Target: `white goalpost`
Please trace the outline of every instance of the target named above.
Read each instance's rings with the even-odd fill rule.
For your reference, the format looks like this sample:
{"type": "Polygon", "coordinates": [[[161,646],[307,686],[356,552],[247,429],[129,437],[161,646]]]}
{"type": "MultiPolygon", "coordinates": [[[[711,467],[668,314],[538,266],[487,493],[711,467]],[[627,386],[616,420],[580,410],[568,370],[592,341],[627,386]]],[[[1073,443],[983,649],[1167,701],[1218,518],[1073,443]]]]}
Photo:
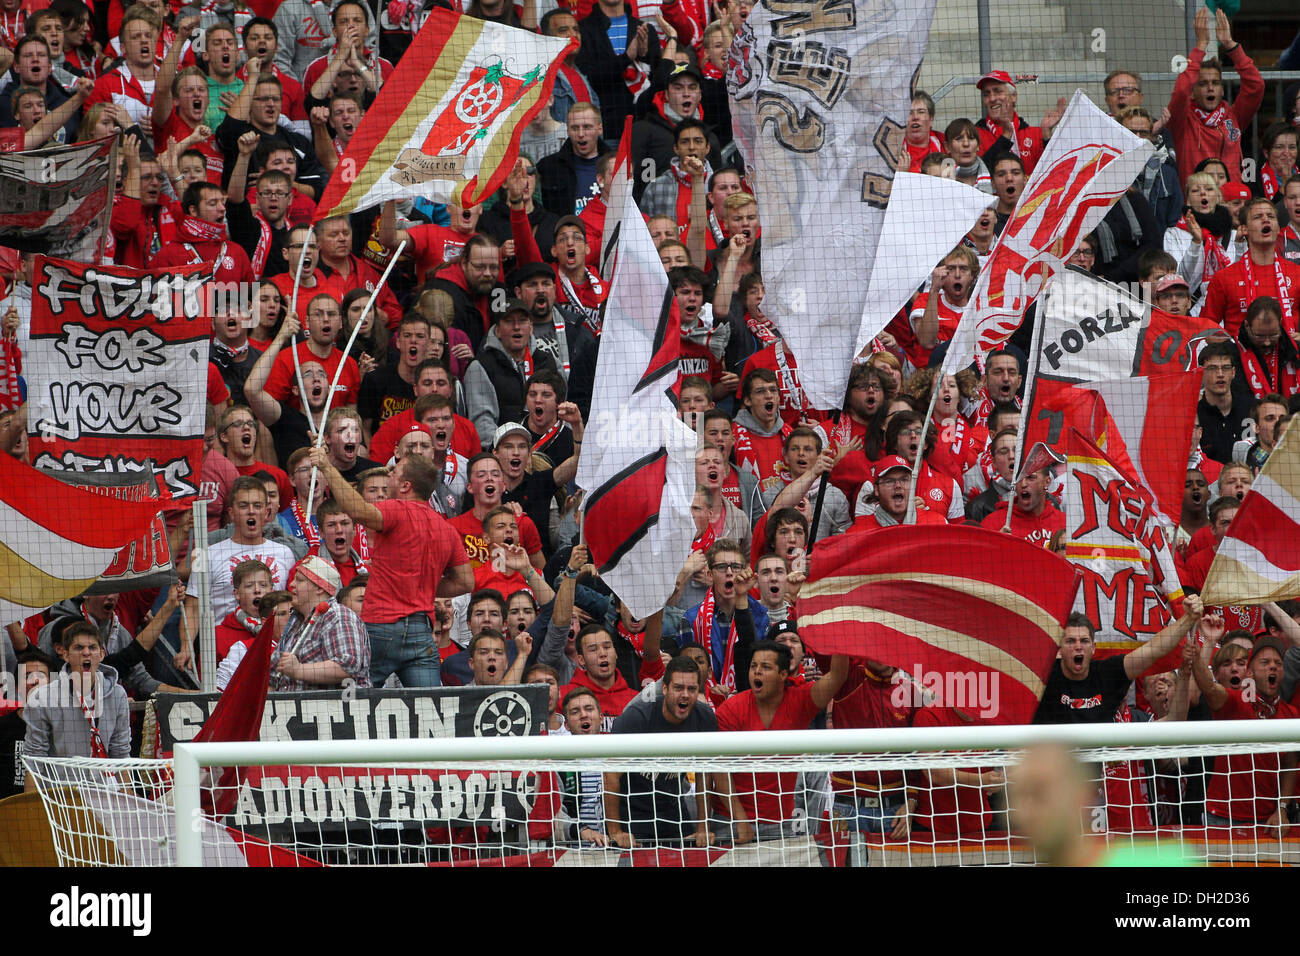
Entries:
{"type": "Polygon", "coordinates": [[[1300,865],[1300,843],[1273,826],[1212,826],[1200,815],[1217,757],[1233,756],[1235,788],[1263,774],[1300,740],[1300,719],[1052,726],[991,726],[735,733],[178,744],[172,761],[26,759],[45,804],[60,861],[66,865],[626,865],[936,866],[1034,864],[1034,847],[1012,827],[1005,775],[1030,744],[1052,741],[1070,748],[1096,787],[1081,826],[1108,849],[1153,843],[1191,863],[1300,865]],[[893,832],[890,792],[913,798],[906,833],[893,832]],[[240,768],[232,787],[221,790],[222,768],[240,768]],[[884,814],[890,825],[871,824],[884,814]]]}

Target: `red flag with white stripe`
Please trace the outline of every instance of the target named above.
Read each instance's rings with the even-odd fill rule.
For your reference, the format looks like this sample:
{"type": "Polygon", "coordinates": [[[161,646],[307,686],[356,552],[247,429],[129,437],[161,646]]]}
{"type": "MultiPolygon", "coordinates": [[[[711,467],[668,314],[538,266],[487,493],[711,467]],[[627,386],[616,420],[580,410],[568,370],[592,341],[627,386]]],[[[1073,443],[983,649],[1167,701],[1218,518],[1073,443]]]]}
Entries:
{"type": "Polygon", "coordinates": [[[1294,429],[1288,427],[1253,483],[1218,549],[1200,595],[1207,605],[1249,605],[1300,597],[1300,437],[1294,429]]]}
{"type": "MultiPolygon", "coordinates": [[[[997,723],[1026,723],[1032,720],[1058,649],[1059,635],[1073,605],[1079,581],[1077,570],[1061,557],[1029,542],[976,527],[947,525],[903,525],[874,533],[870,538],[854,533],[827,538],[813,553],[808,581],[799,594],[799,631],[810,651],[868,658],[908,670],[930,690],[930,677],[939,676],[944,690],[973,683],[993,689],[994,714],[984,715],[997,723]]],[[[945,699],[939,702],[952,707],[970,703],[945,699]]]]}

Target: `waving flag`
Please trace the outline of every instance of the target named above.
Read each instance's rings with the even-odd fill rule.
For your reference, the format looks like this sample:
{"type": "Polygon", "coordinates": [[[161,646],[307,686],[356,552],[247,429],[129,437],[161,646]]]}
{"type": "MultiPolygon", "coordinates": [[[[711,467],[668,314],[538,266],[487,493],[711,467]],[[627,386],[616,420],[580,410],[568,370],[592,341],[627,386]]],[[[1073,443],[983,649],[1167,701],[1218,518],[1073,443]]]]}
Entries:
{"type": "Polygon", "coordinates": [[[561,60],[571,42],[435,8],[375,100],[350,142],[319,203],[317,219],[346,214],[391,200],[417,197],[472,207],[495,192],[503,183],[517,156],[523,130],[548,102],[561,60]]]}
{"type": "Polygon", "coordinates": [[[1071,428],[1075,428],[1152,491],[1162,512],[1173,521],[1180,516],[1183,480],[1201,378],[1195,358],[1205,336],[1222,329],[1210,320],[1162,312],[1122,288],[1068,267],[1056,276],[1039,303],[1024,392],[1025,398],[1018,455],[1038,441],[1061,450],[1071,428]],[[1080,394],[1082,388],[1096,394],[1080,394]]]}
{"type": "MultiPolygon", "coordinates": [[[[782,317],[781,330],[795,355],[809,403],[822,410],[841,406],[867,298],[866,277],[872,277],[896,170],[907,168],[904,134],[914,78],[924,53],[936,0],[880,5],[858,1],[828,5],[756,4],[732,43],[727,79],[737,142],[745,159],[762,221],[761,255],[768,310],[782,317]]],[[[942,234],[963,224],[966,208],[946,208],[938,256],[913,249],[914,232],[905,243],[880,250],[890,258],[880,264],[903,282],[919,267],[921,280],[952,245],[942,234]]]]}
{"type": "MultiPolygon", "coordinates": [[[[671,390],[677,380],[680,333],[670,313],[674,298],[650,234],[628,188],[623,188],[621,208],[611,208],[604,235],[616,234],[615,265],[605,309],[591,408],[576,480],[586,492],[581,532],[602,577],[636,617],[644,618],[661,609],[674,587],[675,578],[689,554],[696,530],[689,510],[694,492],[695,431],[678,419],[671,390]]],[[[627,156],[631,132],[625,129],[620,155],[627,156]]]]}
{"type": "Polygon", "coordinates": [[[1288,426],[1252,485],[1218,549],[1200,594],[1207,605],[1249,605],[1300,597],[1300,430],[1288,426]]]}
{"type": "Polygon", "coordinates": [[[1082,570],[1083,582],[1074,608],[1094,623],[1098,647],[1109,653],[1130,651],[1164,628],[1172,619],[1171,605],[1183,597],[1172,554],[1173,529],[1160,519],[1153,497],[1132,476],[1075,429],[1067,437],[1068,470],[1062,504],[1066,515],[1066,558],[1082,570]]]}
{"type": "Polygon", "coordinates": [[[1077,249],[1084,236],[1091,232],[1137,177],[1152,154],[1152,146],[1123,127],[1092,103],[1080,90],[1076,92],[1022,192],[1015,209],[980,274],[944,361],[943,371],[952,374],[1001,345],[1020,327],[1027,308],[1077,249]]]}
{"type": "Polygon", "coordinates": [[[114,195],[114,177],[110,171],[117,169],[117,132],[105,139],[20,152],[0,152],[0,245],[29,252],[59,255],[86,262],[99,262],[104,252],[114,195]]]}
{"type": "Polygon", "coordinates": [[[158,500],[126,501],[69,486],[8,455],[0,454],[0,624],[21,620],[57,602],[83,593],[113,562],[119,550],[145,533],[158,513],[158,500]]]}
{"type": "Polygon", "coordinates": [[[799,594],[799,629],[810,651],[869,658],[906,669],[919,665],[926,674],[957,675],[997,687],[998,723],[1028,723],[1034,715],[1078,586],[1077,571],[1054,553],[1020,539],[975,527],[951,525],[905,525],[874,533],[868,540],[856,533],[828,538],[813,552],[808,579],[799,594]],[[953,567],[953,554],[961,555],[960,567],[953,567]]]}

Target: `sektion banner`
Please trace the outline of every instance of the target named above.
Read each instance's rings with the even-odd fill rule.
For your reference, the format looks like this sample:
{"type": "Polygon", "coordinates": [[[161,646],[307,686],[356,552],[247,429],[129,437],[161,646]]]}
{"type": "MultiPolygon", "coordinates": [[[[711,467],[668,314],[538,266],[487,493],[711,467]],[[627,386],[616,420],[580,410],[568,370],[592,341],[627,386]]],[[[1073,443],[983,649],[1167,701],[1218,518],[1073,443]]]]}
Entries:
{"type": "Polygon", "coordinates": [[[129,473],[142,471],[150,459],[175,499],[199,493],[211,324],[204,283],[211,278],[211,264],[150,271],[117,266],[105,267],[38,256],[34,265],[30,350],[25,362],[29,399],[28,428],[33,465],[52,471],[129,473]]]}

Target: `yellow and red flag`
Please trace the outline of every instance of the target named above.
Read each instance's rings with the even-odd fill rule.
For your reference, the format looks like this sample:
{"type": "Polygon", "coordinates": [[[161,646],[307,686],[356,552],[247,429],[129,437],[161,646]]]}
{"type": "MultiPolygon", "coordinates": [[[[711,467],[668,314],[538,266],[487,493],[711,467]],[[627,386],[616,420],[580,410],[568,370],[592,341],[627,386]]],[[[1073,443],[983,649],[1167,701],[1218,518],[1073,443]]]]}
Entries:
{"type": "Polygon", "coordinates": [[[548,102],[558,69],[571,42],[435,8],[372,105],[349,144],[318,205],[318,219],[369,208],[389,200],[418,197],[465,206],[476,205],[500,187],[516,159],[523,130],[548,102]]]}
{"type": "Polygon", "coordinates": [[[0,625],[23,619],[57,602],[83,593],[112,563],[121,548],[143,535],[160,509],[158,499],[125,500],[68,485],[8,455],[0,453],[0,625]]]}

